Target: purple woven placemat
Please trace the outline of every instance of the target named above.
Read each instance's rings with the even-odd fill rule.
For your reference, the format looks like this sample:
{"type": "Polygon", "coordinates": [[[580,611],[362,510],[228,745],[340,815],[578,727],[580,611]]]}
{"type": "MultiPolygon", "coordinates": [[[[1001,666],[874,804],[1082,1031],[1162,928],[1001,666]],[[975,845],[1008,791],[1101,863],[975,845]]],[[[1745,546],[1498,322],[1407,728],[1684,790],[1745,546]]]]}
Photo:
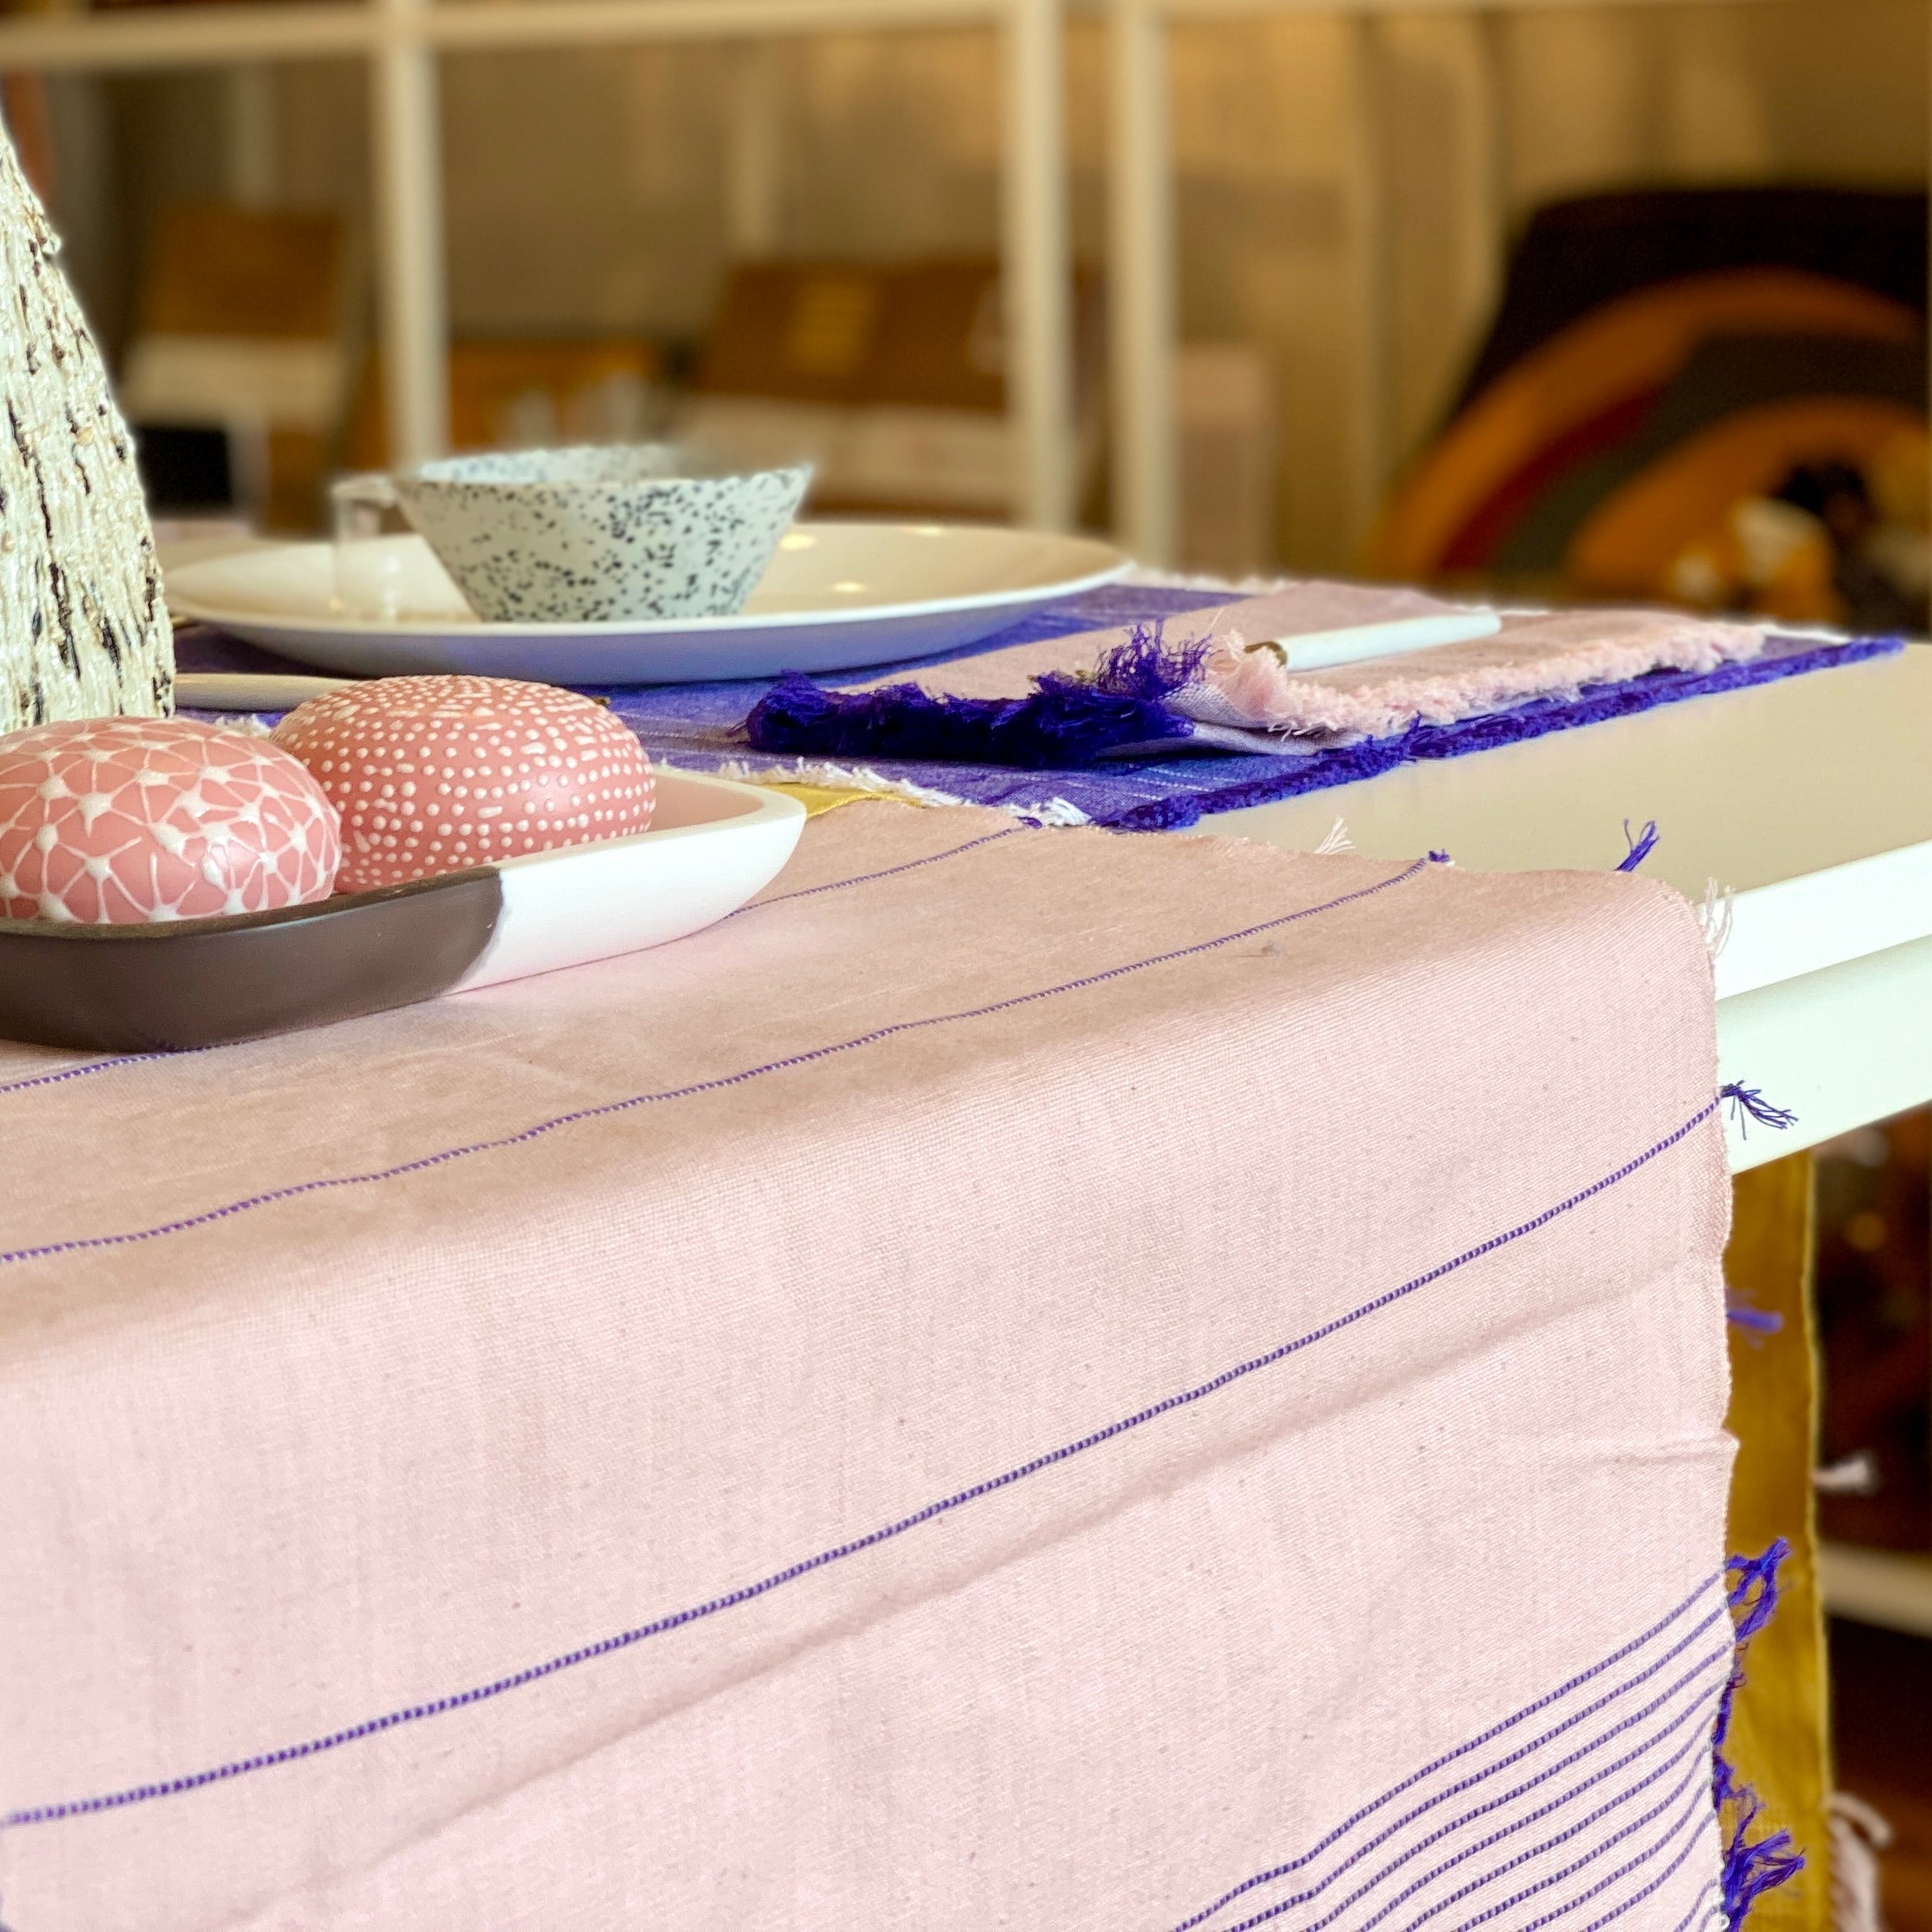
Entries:
{"type": "MultiPolygon", "coordinates": [[[[1415,760],[1456,757],[1628,714],[1891,654],[1903,647],[1894,638],[1827,644],[1811,638],[1774,638],[1761,656],[1700,673],[1662,671],[1625,683],[1585,688],[1572,697],[1537,700],[1507,711],[1445,726],[1419,725],[1397,737],[1345,746],[1304,758],[1198,753],[1064,771],[1043,771],[845,755],[844,770],[862,763],[865,776],[954,801],[1000,807],[1051,822],[1089,821],[1124,830],[1185,828],[1203,817],[1354,782],[1415,760]]],[[[748,749],[743,720],[771,685],[754,680],[672,686],[594,687],[654,753],[680,767],[828,781],[835,774],[812,757],[788,761],[748,749]]],[[[1115,586],[1051,607],[953,657],[1218,606],[1227,592],[1115,586]]],[[[181,669],[304,672],[309,669],[198,625],[177,634],[181,669]]],[[[906,665],[855,670],[846,681],[854,685],[943,659],[927,658],[906,665]]]]}

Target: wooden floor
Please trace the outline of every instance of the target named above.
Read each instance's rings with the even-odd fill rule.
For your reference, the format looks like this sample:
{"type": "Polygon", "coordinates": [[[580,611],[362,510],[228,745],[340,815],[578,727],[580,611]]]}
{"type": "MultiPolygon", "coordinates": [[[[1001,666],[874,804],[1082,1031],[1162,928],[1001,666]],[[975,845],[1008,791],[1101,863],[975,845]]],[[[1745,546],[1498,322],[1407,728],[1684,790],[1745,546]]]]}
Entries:
{"type": "Polygon", "coordinates": [[[1896,1842],[1884,1858],[1884,1905],[1889,1932],[1932,1932],[1932,1642],[1837,1620],[1831,1627],[1832,1670],[1838,1761],[1836,1785],[1874,1805],[1896,1829],[1896,1842]]]}

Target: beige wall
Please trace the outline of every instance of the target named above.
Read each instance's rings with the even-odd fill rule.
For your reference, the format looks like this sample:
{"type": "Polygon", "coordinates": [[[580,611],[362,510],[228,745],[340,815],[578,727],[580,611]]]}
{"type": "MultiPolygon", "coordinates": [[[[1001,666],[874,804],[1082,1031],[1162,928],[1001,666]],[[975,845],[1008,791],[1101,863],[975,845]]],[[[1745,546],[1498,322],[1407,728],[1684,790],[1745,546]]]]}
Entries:
{"type": "MultiPolygon", "coordinates": [[[[1392,382],[1388,446],[1397,458],[1424,437],[1452,389],[1493,296],[1500,221],[1551,195],[1633,181],[1750,179],[1779,173],[1879,185],[1922,181],[1928,156],[1928,12],[1921,0],[1791,0],[1791,4],[1529,14],[1497,28],[1506,112],[1486,109],[1478,24],[1452,15],[1392,18],[1376,34],[1392,382]]],[[[454,58],[445,66],[452,311],[457,326],[476,331],[697,330],[706,317],[727,254],[733,91],[744,83],[742,49],[700,47],[454,58]]],[[[1193,25],[1174,35],[1173,68],[1186,332],[1264,343],[1278,372],[1283,560],[1305,566],[1345,561],[1352,535],[1345,478],[1362,308],[1363,29],[1319,19],[1193,25]]],[[[774,103],[774,230],[783,249],[872,255],[996,244],[998,67],[990,36],[966,32],[788,44],[770,53],[764,96],[774,103]]],[[[365,203],[360,77],[335,68],[289,71],[280,81],[283,193],[294,203],[365,203]]],[[[1101,248],[1105,119],[1098,31],[1083,23],[1073,34],[1070,91],[1077,234],[1090,254],[1101,248]]],[[[201,187],[210,165],[186,129],[208,118],[206,84],[144,83],[134,90],[150,149],[134,173],[151,198],[173,178],[201,187]]]]}

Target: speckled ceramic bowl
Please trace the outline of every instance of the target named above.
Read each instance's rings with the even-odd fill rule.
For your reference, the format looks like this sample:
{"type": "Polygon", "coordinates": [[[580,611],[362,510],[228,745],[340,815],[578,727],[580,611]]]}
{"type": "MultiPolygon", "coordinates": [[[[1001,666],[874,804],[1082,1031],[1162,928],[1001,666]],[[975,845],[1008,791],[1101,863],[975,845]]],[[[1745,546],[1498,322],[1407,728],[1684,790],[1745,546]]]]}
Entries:
{"type": "Polygon", "coordinates": [[[431,462],[394,479],[396,497],[480,618],[493,621],[577,623],[735,615],[763,575],[811,480],[809,467],[734,474],[718,472],[674,446],[647,445],[485,454],[431,462]]]}

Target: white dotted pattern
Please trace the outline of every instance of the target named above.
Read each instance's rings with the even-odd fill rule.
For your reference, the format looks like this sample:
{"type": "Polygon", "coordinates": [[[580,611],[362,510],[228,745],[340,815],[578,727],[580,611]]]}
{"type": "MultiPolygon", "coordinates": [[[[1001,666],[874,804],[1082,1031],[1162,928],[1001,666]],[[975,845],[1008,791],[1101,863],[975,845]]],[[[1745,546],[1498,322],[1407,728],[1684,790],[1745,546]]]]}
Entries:
{"type": "Polygon", "coordinates": [[[342,851],[338,815],[323,789],[297,761],[259,736],[182,719],[118,719],[74,721],[39,726],[0,737],[0,915],[86,923],[152,922],[275,910],[329,897],[342,851]]]}
{"type": "Polygon", "coordinates": [[[304,702],[278,726],[272,741],[303,761],[340,812],[344,847],[338,889],[364,891],[533,853],[638,833],[650,825],[655,782],[644,749],[621,720],[590,699],[549,685],[467,676],[399,676],[348,687],[304,702]]]}

